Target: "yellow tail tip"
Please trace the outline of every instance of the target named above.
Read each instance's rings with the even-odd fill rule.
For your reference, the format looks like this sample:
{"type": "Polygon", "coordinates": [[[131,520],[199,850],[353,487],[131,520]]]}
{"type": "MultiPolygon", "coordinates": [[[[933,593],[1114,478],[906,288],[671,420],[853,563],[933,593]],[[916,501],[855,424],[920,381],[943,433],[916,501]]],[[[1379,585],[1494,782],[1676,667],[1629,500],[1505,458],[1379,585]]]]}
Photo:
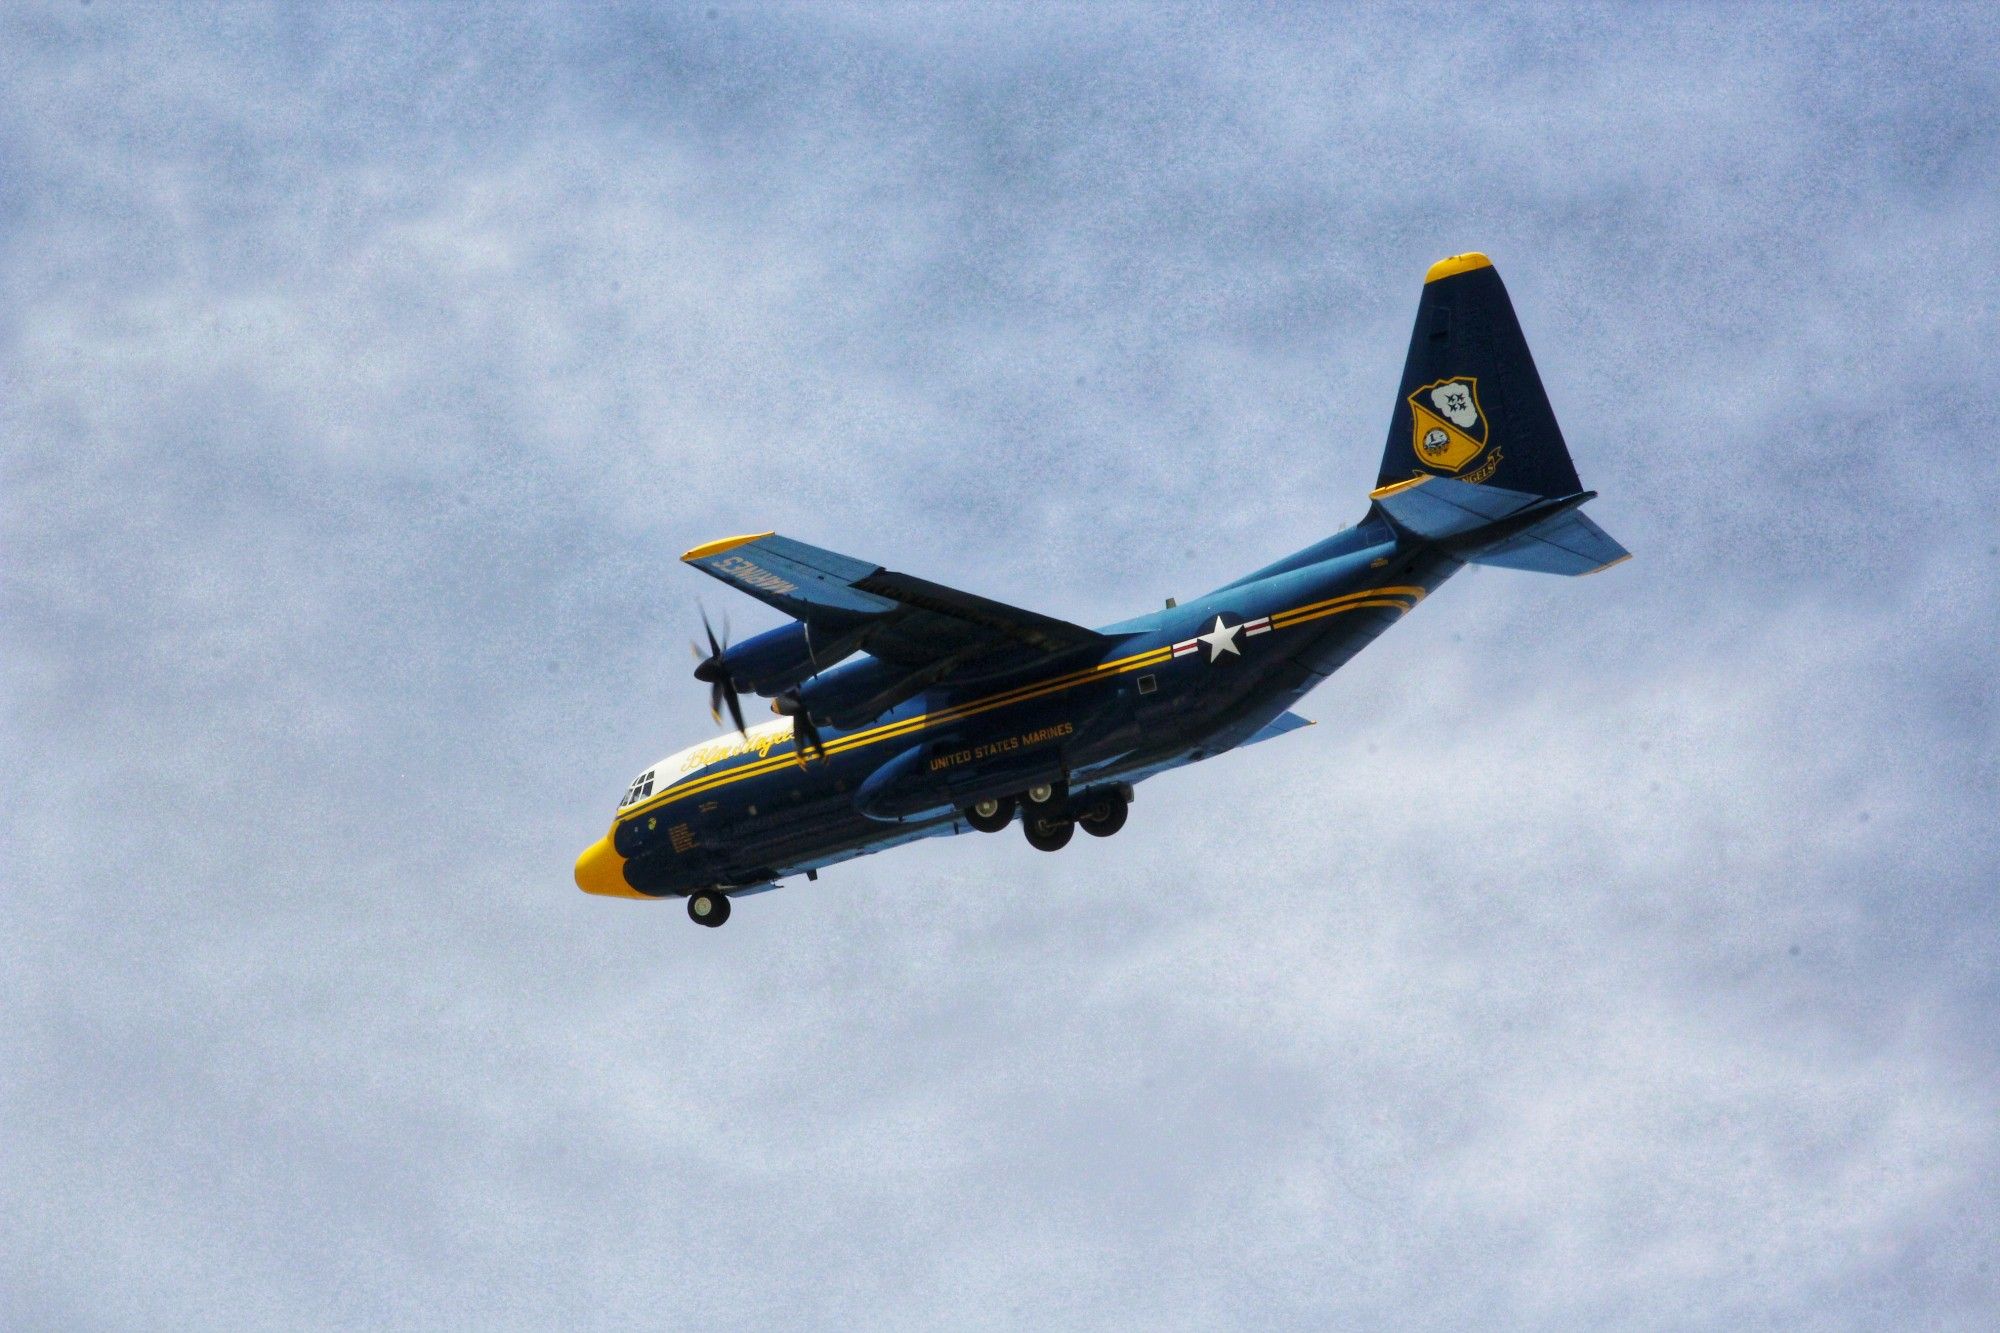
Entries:
{"type": "Polygon", "coordinates": [[[1425,282],[1429,283],[1464,272],[1493,267],[1490,259],[1481,252],[1467,252],[1445,258],[1432,265],[1427,273],[1425,282]]]}

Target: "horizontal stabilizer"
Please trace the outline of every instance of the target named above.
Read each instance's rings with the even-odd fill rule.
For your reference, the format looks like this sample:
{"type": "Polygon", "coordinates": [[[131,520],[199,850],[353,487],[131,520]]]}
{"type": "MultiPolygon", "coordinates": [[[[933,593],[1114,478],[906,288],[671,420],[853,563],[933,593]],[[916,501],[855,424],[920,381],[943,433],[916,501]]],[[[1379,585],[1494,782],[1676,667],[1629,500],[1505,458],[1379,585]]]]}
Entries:
{"type": "Polygon", "coordinates": [[[1422,540],[1439,544],[1460,560],[1539,572],[1572,575],[1594,572],[1629,557],[1629,553],[1578,509],[1596,493],[1585,491],[1552,499],[1438,476],[1423,476],[1379,489],[1371,495],[1377,507],[1398,529],[1422,540]]]}
{"type": "Polygon", "coordinates": [[[1472,533],[1549,503],[1544,497],[1427,474],[1376,490],[1371,498],[1397,527],[1424,540],[1441,542],[1472,533]]]}
{"type": "Polygon", "coordinates": [[[1312,721],[1289,711],[1283,713],[1247,738],[1238,744],[1246,745],[1268,740],[1287,733],[1315,725],[1312,721]]]}
{"type": "Polygon", "coordinates": [[[1476,563],[1552,574],[1575,575],[1593,573],[1630,558],[1630,553],[1581,512],[1573,509],[1558,514],[1498,542],[1461,557],[1476,563]]]}

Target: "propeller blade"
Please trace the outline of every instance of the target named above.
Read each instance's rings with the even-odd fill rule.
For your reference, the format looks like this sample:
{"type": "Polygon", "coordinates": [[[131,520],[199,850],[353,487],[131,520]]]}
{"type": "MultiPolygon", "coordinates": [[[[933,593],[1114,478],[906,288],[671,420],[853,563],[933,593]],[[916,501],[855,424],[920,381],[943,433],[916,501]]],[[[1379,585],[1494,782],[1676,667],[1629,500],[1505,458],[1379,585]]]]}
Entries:
{"type": "Polygon", "coordinates": [[[815,755],[824,759],[826,751],[821,737],[801,699],[799,690],[795,688],[783,692],[774,697],[771,704],[772,711],[780,716],[787,716],[793,719],[792,736],[795,761],[802,766],[815,755]]]}
{"type": "Polygon", "coordinates": [[[809,755],[824,758],[826,751],[820,735],[806,710],[802,708],[793,715],[793,738],[795,750],[802,764],[809,755]]]}
{"type": "Polygon", "coordinates": [[[709,710],[714,721],[720,724],[725,708],[739,733],[747,737],[747,730],[738,693],[724,661],[727,648],[728,622],[724,620],[723,635],[720,641],[703,608],[701,612],[702,624],[710,649],[709,655],[703,658],[698,644],[691,642],[690,647],[697,659],[695,677],[710,684],[709,710]]]}

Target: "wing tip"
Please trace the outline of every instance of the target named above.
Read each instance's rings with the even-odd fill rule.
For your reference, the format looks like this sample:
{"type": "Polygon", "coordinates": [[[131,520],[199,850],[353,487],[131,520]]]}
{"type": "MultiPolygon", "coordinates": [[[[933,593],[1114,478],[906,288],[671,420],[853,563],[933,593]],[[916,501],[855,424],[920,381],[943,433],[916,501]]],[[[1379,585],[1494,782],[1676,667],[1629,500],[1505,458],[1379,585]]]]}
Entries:
{"type": "Polygon", "coordinates": [[[774,531],[768,531],[730,537],[696,546],[683,553],[680,558],[683,562],[691,562],[722,553],[739,546],[776,535],[774,531]]]}
{"type": "Polygon", "coordinates": [[[1494,267],[1486,254],[1474,251],[1462,253],[1444,258],[1431,266],[1425,278],[1426,284],[1469,271],[1494,267]]]}

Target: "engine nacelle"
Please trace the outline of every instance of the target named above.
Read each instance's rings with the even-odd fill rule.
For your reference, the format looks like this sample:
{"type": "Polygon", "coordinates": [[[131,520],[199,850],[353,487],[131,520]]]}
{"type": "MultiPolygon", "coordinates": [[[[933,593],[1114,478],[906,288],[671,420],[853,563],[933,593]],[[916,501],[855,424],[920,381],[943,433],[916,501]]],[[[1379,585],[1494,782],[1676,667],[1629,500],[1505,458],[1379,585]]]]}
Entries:
{"type": "Polygon", "coordinates": [[[795,686],[851,655],[859,647],[860,632],[830,635],[823,631],[817,637],[805,622],[796,622],[755,636],[728,648],[722,660],[736,686],[769,698],[795,686]]]}
{"type": "Polygon", "coordinates": [[[875,719],[896,704],[925,688],[940,674],[936,664],[913,670],[909,666],[877,658],[865,661],[833,675],[813,680],[800,687],[800,700],[813,718],[845,729],[875,719]]]}

